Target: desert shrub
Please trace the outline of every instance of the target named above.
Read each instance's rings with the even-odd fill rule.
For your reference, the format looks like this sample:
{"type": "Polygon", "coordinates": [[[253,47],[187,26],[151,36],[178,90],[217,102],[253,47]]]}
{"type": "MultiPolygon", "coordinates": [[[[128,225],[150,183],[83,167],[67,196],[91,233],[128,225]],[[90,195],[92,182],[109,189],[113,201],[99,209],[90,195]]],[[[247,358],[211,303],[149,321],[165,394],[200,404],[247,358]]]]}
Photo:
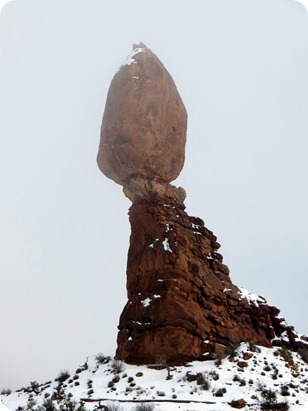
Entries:
{"type": "Polygon", "coordinates": [[[284,385],[280,387],[280,394],[283,396],[290,396],[290,393],[288,385],[284,385]]]}
{"type": "Polygon", "coordinates": [[[104,364],[108,363],[109,362],[111,358],[109,356],[105,356],[103,353],[99,353],[94,357],[96,362],[96,363],[98,366],[104,364]]]}
{"type": "Polygon", "coordinates": [[[277,404],[277,393],[274,391],[270,389],[264,389],[261,391],[261,395],[263,399],[263,400],[260,405],[261,405],[261,410],[274,410],[274,405],[277,404]]]}
{"type": "Polygon", "coordinates": [[[29,396],[26,406],[26,410],[32,411],[34,408],[36,404],[36,400],[35,400],[30,396],[29,396]]]}
{"type": "Polygon", "coordinates": [[[266,402],[262,402],[264,403],[261,403],[261,410],[264,411],[288,411],[290,408],[288,402],[282,402],[278,403],[270,404],[266,402]]]}
{"type": "Polygon", "coordinates": [[[39,392],[39,389],[40,387],[38,382],[36,381],[31,381],[30,384],[30,391],[32,391],[36,394],[40,393],[39,392]]]}
{"type": "Polygon", "coordinates": [[[122,411],[122,409],[118,403],[111,403],[111,402],[107,404],[108,405],[104,407],[106,408],[102,408],[102,406],[98,406],[98,407],[94,409],[97,410],[95,409],[99,410],[104,409],[106,411],[122,411]]]}
{"type": "Polygon", "coordinates": [[[84,404],[80,402],[78,402],[72,398],[68,396],[65,396],[61,401],[60,400],[56,406],[55,402],[50,399],[46,399],[41,406],[39,406],[36,408],[32,408],[31,411],[86,411],[84,404]]]}
{"type": "Polygon", "coordinates": [[[257,384],[256,391],[261,391],[262,392],[265,388],[265,386],[259,381],[257,384]]]}
{"type": "Polygon", "coordinates": [[[219,379],[219,373],[218,373],[214,370],[213,370],[209,372],[209,374],[215,382],[216,381],[219,379]]]}
{"type": "Polygon", "coordinates": [[[289,364],[287,365],[293,365],[294,363],[291,352],[285,347],[283,347],[279,349],[275,352],[279,355],[289,364]]]}
{"type": "Polygon", "coordinates": [[[226,350],[230,357],[235,357],[237,354],[237,350],[240,346],[240,343],[231,343],[227,346],[226,350]]]}
{"type": "Polygon", "coordinates": [[[1,395],[5,395],[6,396],[11,394],[12,392],[12,390],[10,389],[3,389],[0,394],[1,395]]]}
{"type": "Polygon", "coordinates": [[[201,389],[206,390],[206,391],[210,389],[210,383],[207,377],[203,374],[201,374],[197,379],[197,385],[199,385],[201,389]]]}
{"type": "Polygon", "coordinates": [[[265,400],[271,403],[275,403],[277,400],[277,393],[274,391],[270,389],[263,389],[261,393],[261,395],[264,399],[265,400]]]}
{"type": "Polygon", "coordinates": [[[59,411],[86,411],[85,405],[81,402],[76,402],[78,401],[68,398],[66,398],[60,405],[59,411]]]}
{"type": "Polygon", "coordinates": [[[62,383],[68,379],[70,378],[70,374],[68,370],[61,370],[58,376],[55,380],[56,381],[60,383],[62,383]]]}
{"type": "Polygon", "coordinates": [[[252,352],[260,352],[260,349],[253,343],[249,343],[249,350],[252,352]]]}
{"type": "Polygon", "coordinates": [[[54,403],[55,402],[50,399],[46,399],[43,403],[42,405],[37,408],[37,411],[57,411],[57,409],[54,403]]]}
{"type": "Polygon", "coordinates": [[[306,363],[308,363],[308,346],[304,346],[304,347],[299,348],[298,352],[299,354],[306,363]]]}
{"type": "Polygon", "coordinates": [[[120,373],[124,371],[125,370],[125,366],[123,362],[124,361],[118,360],[113,360],[111,364],[112,371],[115,373],[120,373]]]}
{"type": "Polygon", "coordinates": [[[138,404],[135,408],[134,411],[153,411],[155,409],[155,405],[154,404],[146,403],[142,403],[138,404]]]}
{"type": "Polygon", "coordinates": [[[226,393],[226,389],[227,388],[224,387],[220,388],[214,391],[213,394],[216,397],[224,397],[222,396],[226,393]]]}
{"type": "Polygon", "coordinates": [[[235,374],[233,377],[233,381],[236,382],[237,382],[241,381],[241,379],[238,374],[235,374]]]}
{"type": "Polygon", "coordinates": [[[215,364],[218,368],[222,363],[222,359],[224,358],[216,358],[215,363],[215,364]]]}
{"type": "Polygon", "coordinates": [[[119,382],[120,378],[120,376],[119,375],[115,375],[115,376],[112,380],[113,383],[115,383],[119,382]]]}

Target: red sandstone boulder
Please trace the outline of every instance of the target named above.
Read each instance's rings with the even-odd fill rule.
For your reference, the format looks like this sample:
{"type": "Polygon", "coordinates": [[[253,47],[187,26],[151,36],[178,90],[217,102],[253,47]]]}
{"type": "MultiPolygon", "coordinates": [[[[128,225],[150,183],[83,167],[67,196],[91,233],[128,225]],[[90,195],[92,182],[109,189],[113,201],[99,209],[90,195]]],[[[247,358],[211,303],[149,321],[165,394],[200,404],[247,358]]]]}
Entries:
{"type": "Polygon", "coordinates": [[[187,122],[187,113],[173,80],[170,75],[156,55],[143,44],[138,43],[126,61],[115,75],[109,88],[101,130],[101,140],[97,160],[100,169],[107,177],[124,186],[131,179],[136,177],[151,180],[170,182],[178,176],[184,163],[187,122]]]}
{"type": "Polygon", "coordinates": [[[241,409],[245,407],[246,405],[246,401],[243,399],[239,399],[237,400],[232,400],[229,404],[232,408],[241,409]]]}

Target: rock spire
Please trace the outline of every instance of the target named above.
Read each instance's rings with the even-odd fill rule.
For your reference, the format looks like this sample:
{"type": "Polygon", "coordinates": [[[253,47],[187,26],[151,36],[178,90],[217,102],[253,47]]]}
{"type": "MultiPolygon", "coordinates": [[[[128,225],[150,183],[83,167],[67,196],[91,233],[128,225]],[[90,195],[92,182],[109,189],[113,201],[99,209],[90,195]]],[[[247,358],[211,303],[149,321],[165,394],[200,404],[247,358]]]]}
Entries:
{"type": "Polygon", "coordinates": [[[103,118],[98,159],[99,168],[109,178],[122,185],[124,193],[132,202],[129,214],[131,232],[127,266],[127,303],[120,318],[116,357],[132,363],[152,363],[163,360],[170,364],[179,364],[190,360],[203,359],[227,354],[237,343],[246,342],[268,346],[284,344],[295,350],[306,344],[306,337],[301,337],[278,316],[279,310],[268,305],[265,299],[233,285],[229,275],[229,270],[218,251],[220,246],[214,234],[205,227],[203,220],[188,215],[185,211],[185,190],[169,184],[179,175],[184,163],[187,120],[185,107],[171,77],[158,58],[143,43],[138,43],[112,80],[108,94],[103,118]]]}

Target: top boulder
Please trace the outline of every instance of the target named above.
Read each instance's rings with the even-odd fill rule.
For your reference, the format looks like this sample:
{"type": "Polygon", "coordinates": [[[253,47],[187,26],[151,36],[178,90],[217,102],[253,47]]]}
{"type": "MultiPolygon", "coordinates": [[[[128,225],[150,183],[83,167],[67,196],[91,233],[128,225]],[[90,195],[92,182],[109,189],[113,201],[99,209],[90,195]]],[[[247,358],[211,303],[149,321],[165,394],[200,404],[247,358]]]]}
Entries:
{"type": "Polygon", "coordinates": [[[187,115],[186,110],[172,78],[156,55],[141,42],[134,45],[133,50],[114,77],[109,88],[101,130],[101,138],[97,161],[100,169],[106,176],[124,187],[134,178],[167,182],[173,181],[180,173],[184,164],[187,123],[187,115]]]}

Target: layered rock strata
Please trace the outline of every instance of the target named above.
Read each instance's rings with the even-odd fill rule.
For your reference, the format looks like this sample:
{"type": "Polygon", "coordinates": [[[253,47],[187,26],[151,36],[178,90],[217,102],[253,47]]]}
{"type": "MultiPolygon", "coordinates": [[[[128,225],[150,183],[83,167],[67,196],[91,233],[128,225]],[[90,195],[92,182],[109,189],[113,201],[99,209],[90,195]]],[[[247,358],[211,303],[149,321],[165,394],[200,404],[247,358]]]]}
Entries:
{"type": "Polygon", "coordinates": [[[107,177],[122,185],[124,193],[132,202],[129,214],[131,233],[127,267],[127,289],[128,301],[120,317],[116,357],[132,363],[153,363],[161,361],[170,364],[179,364],[187,361],[225,355],[239,342],[248,342],[265,346],[284,345],[296,350],[305,345],[306,337],[300,337],[278,316],[279,310],[268,305],[265,299],[254,295],[233,285],[229,275],[229,270],[218,251],[220,246],[214,234],[207,229],[200,218],[190,217],[185,211],[185,189],[173,187],[170,182],[178,176],[184,164],[187,116],[186,111],[172,78],[157,57],[143,44],[139,43],[113,79],[108,94],[101,132],[101,141],[98,156],[98,163],[101,170],[107,177]]]}
{"type": "Polygon", "coordinates": [[[162,359],[170,364],[180,364],[191,360],[211,358],[229,353],[238,343],[243,341],[265,346],[286,344],[289,348],[296,349],[305,343],[304,339],[300,340],[292,327],[288,327],[283,319],[278,316],[279,312],[277,308],[269,306],[264,298],[253,295],[232,284],[227,266],[223,264],[223,256],[217,252],[220,246],[215,235],[205,227],[204,223],[200,218],[190,217],[185,211],[184,204],[179,197],[158,196],[151,199],[140,199],[131,206],[129,216],[132,230],[128,255],[127,274],[128,301],[120,318],[118,340],[117,357],[133,363],[154,363],[162,359]]]}

